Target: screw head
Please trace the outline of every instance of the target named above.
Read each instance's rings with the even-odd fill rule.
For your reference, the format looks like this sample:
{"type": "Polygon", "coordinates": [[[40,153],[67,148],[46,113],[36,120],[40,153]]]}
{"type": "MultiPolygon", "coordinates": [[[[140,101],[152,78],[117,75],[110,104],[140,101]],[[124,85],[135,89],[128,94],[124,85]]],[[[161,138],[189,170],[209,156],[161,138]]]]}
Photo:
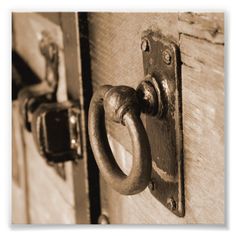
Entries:
{"type": "Polygon", "coordinates": [[[166,49],[167,50],[164,50],[162,54],[162,58],[165,63],[169,65],[171,62],[171,55],[170,51],[166,49]]]}
{"type": "Polygon", "coordinates": [[[71,147],[72,149],[76,149],[78,144],[77,143],[76,139],[71,139],[71,147]]]}
{"type": "Polygon", "coordinates": [[[103,214],[99,216],[98,221],[99,224],[109,224],[109,220],[107,216],[103,214]]]}
{"type": "Polygon", "coordinates": [[[70,122],[73,124],[77,123],[76,122],[76,118],[73,114],[70,118],[70,122]]]}
{"type": "Polygon", "coordinates": [[[176,202],[172,197],[171,197],[167,199],[167,207],[172,211],[174,211],[176,208],[177,207],[176,202]]]}
{"type": "Polygon", "coordinates": [[[152,179],[149,184],[150,185],[148,185],[150,190],[153,191],[155,190],[155,183],[152,179]]]}
{"type": "Polygon", "coordinates": [[[149,43],[147,39],[143,39],[141,44],[141,48],[143,52],[145,52],[149,51],[150,47],[149,48],[149,43]]]}

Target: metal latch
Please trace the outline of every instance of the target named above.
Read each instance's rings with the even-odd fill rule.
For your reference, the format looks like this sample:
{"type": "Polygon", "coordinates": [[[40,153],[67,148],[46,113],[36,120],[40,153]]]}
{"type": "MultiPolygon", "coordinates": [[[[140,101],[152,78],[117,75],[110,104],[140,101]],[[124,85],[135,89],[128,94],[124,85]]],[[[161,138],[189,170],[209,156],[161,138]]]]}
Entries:
{"type": "Polygon", "coordinates": [[[182,117],[181,90],[181,64],[179,48],[175,43],[157,32],[146,31],[143,33],[141,46],[143,57],[144,73],[147,83],[152,83],[155,88],[159,85],[162,100],[159,104],[164,110],[160,109],[161,113],[153,116],[146,116],[146,126],[145,126],[148,136],[151,149],[152,161],[152,174],[151,181],[149,188],[153,196],[157,198],[160,202],[175,214],[181,217],[185,215],[184,188],[184,177],[183,154],[183,140],[182,117]]]}
{"type": "Polygon", "coordinates": [[[68,101],[61,103],[57,103],[57,92],[59,76],[58,72],[59,70],[59,49],[57,44],[54,43],[48,32],[42,31],[42,37],[39,43],[39,48],[42,55],[45,59],[45,79],[37,84],[29,86],[21,90],[18,96],[20,103],[23,121],[24,125],[29,132],[32,132],[35,143],[41,156],[44,157],[48,164],[52,165],[56,169],[60,176],[64,177],[64,166],[57,164],[67,161],[76,161],[77,159],[82,157],[81,142],[81,138],[80,107],[79,102],[72,102],[68,101]]]}
{"type": "Polygon", "coordinates": [[[59,74],[58,76],[59,50],[57,44],[53,42],[53,41],[47,32],[43,31],[42,33],[42,37],[39,43],[39,48],[41,53],[45,59],[45,79],[39,83],[29,86],[24,88],[19,92],[18,97],[20,104],[23,122],[26,129],[31,133],[31,125],[32,115],[34,111],[38,108],[40,104],[45,103],[52,102],[56,102],[56,96],[58,84],[59,74]]]}
{"type": "Polygon", "coordinates": [[[178,48],[176,44],[156,32],[149,31],[144,33],[141,46],[143,53],[144,72],[145,76],[143,81],[139,85],[136,90],[128,86],[124,85],[115,86],[109,85],[103,85],[95,92],[90,103],[88,125],[90,142],[94,156],[102,176],[109,185],[116,191],[124,195],[131,195],[140,193],[148,186],[153,196],[157,199],[176,215],[181,216],[185,215],[184,200],[183,167],[182,119],[181,100],[181,79],[180,74],[181,68],[178,48]],[[131,169],[128,175],[124,173],[115,160],[108,141],[105,124],[105,119],[123,125],[128,129],[132,142],[133,161],[131,169]],[[140,117],[141,112],[145,114],[146,122],[143,122],[140,117]]]}
{"type": "Polygon", "coordinates": [[[48,163],[56,163],[68,161],[74,161],[77,159],[82,157],[81,142],[81,134],[80,111],[78,103],[66,102],[61,103],[49,103],[41,104],[37,110],[33,113],[32,124],[32,131],[35,143],[39,152],[41,156],[43,156],[48,163]]]}

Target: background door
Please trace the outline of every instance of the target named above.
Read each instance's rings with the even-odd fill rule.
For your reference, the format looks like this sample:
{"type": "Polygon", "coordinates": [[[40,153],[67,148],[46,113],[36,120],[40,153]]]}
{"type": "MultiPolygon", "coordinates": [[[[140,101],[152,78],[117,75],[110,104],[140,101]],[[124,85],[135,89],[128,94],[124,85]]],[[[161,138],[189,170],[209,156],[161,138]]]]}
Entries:
{"type": "Polygon", "coordinates": [[[58,45],[59,49],[59,83],[57,93],[57,99],[59,103],[68,100],[79,101],[81,108],[81,131],[82,147],[81,145],[82,158],[74,162],[67,162],[61,165],[60,170],[61,175],[53,167],[49,166],[39,154],[33,140],[32,133],[28,132],[22,124],[19,112],[19,103],[16,99],[13,103],[13,199],[13,223],[52,224],[96,223],[100,213],[100,207],[98,173],[95,163],[91,157],[87,158],[92,155],[88,145],[87,125],[86,120],[89,101],[91,94],[91,87],[87,60],[88,48],[87,38],[86,14],[68,13],[13,13],[13,26],[12,30],[13,34],[13,56],[13,63],[19,70],[17,71],[21,78],[23,85],[27,81],[32,84],[36,76],[38,81],[45,79],[45,59],[40,52],[39,47],[39,43],[44,33],[48,34],[52,41],[58,45]],[[28,66],[31,73],[27,75],[25,67],[28,66]],[[15,59],[20,57],[20,61],[15,59]],[[82,80],[86,77],[87,81],[82,80]]]}

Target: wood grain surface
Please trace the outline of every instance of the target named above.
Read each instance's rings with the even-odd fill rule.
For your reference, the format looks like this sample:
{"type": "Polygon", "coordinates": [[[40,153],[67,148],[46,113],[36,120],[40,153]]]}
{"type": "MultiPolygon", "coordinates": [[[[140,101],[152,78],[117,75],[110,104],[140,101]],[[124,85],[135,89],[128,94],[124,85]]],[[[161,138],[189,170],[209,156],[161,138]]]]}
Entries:
{"type": "MultiPolygon", "coordinates": [[[[90,13],[89,17],[90,41],[92,65],[92,81],[94,90],[98,89],[98,86],[106,84],[117,85],[127,85],[135,88],[143,78],[143,67],[140,46],[141,32],[148,29],[159,30],[163,34],[170,37],[180,46],[182,62],[182,78],[184,151],[185,175],[186,217],[179,218],[172,214],[155,199],[151,195],[148,189],[138,195],[130,196],[122,196],[115,192],[101,180],[102,190],[102,211],[108,215],[111,223],[123,223],[176,224],[183,223],[224,224],[224,16],[221,12],[212,14],[206,13],[157,13],[153,14],[119,13],[90,13]]],[[[130,168],[132,162],[131,151],[131,144],[127,130],[120,125],[108,124],[108,130],[114,154],[124,169],[130,168]]]]}
{"type": "MultiPolygon", "coordinates": [[[[110,223],[121,224],[221,224],[225,222],[224,137],[224,13],[89,13],[89,41],[91,60],[91,67],[93,90],[96,91],[100,85],[108,84],[115,85],[127,85],[135,88],[143,78],[144,73],[140,43],[142,32],[148,29],[159,32],[169,37],[180,47],[182,64],[182,95],[183,117],[185,180],[186,214],[184,218],[180,218],[174,215],[152,196],[147,188],[143,193],[132,196],[123,196],[117,193],[101,179],[101,198],[102,212],[108,216],[110,223]]],[[[61,179],[52,168],[47,165],[37,152],[30,134],[25,131],[24,136],[28,176],[29,208],[29,223],[76,223],[73,175],[73,169],[70,163],[66,164],[66,181],[61,179]]],[[[59,25],[62,18],[48,14],[45,18],[38,14],[30,14],[15,13],[13,17],[14,23],[14,47],[40,78],[44,80],[45,70],[45,62],[38,49],[38,41],[43,30],[48,30],[60,47],[60,80],[58,96],[59,102],[67,99],[66,77],[74,70],[81,77],[81,72],[77,61],[73,61],[66,71],[64,57],[65,50],[63,41],[68,41],[75,46],[66,49],[66,55],[80,53],[75,47],[78,36],[64,35],[59,25]]],[[[107,123],[110,144],[116,159],[123,170],[128,173],[132,165],[131,142],[127,129],[123,126],[112,123],[107,123]]],[[[76,97],[79,92],[71,83],[68,89],[71,97],[76,97]]],[[[14,183],[13,187],[19,197],[21,194],[18,185],[14,183]]],[[[19,221],[19,215],[16,215],[15,222],[19,221]]],[[[145,124],[145,116],[141,116],[143,120],[145,124]]]]}
{"type": "Polygon", "coordinates": [[[12,163],[12,218],[11,220],[13,224],[25,224],[29,223],[29,216],[28,199],[27,170],[27,165],[25,155],[25,144],[23,138],[23,132],[22,125],[20,121],[19,101],[14,101],[12,105],[12,163]]]}
{"type": "Polygon", "coordinates": [[[25,130],[24,135],[26,145],[26,154],[28,170],[29,199],[30,223],[35,224],[71,224],[75,223],[75,218],[74,195],[73,189],[72,168],[72,164],[69,162],[65,164],[65,174],[66,178],[65,180],[60,177],[52,167],[47,165],[44,159],[40,156],[30,133],[25,130]]]}

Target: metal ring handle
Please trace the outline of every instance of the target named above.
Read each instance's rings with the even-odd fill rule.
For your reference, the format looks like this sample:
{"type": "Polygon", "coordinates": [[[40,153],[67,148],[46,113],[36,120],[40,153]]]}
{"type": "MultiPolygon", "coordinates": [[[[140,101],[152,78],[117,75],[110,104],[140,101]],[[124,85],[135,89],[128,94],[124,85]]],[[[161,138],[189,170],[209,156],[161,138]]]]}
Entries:
{"type": "Polygon", "coordinates": [[[113,87],[109,85],[106,85],[101,87],[98,91],[96,91],[91,101],[89,111],[89,119],[88,123],[90,143],[98,166],[102,175],[107,183],[109,183],[113,189],[122,194],[127,195],[137,194],[146,188],[151,178],[151,153],[147,135],[140,117],[140,106],[136,92],[133,88],[125,86],[119,86],[113,87]],[[132,141],[133,151],[133,164],[129,175],[127,176],[119,167],[115,160],[109,145],[105,125],[105,113],[107,118],[115,122],[121,123],[127,127],[132,141]]]}

